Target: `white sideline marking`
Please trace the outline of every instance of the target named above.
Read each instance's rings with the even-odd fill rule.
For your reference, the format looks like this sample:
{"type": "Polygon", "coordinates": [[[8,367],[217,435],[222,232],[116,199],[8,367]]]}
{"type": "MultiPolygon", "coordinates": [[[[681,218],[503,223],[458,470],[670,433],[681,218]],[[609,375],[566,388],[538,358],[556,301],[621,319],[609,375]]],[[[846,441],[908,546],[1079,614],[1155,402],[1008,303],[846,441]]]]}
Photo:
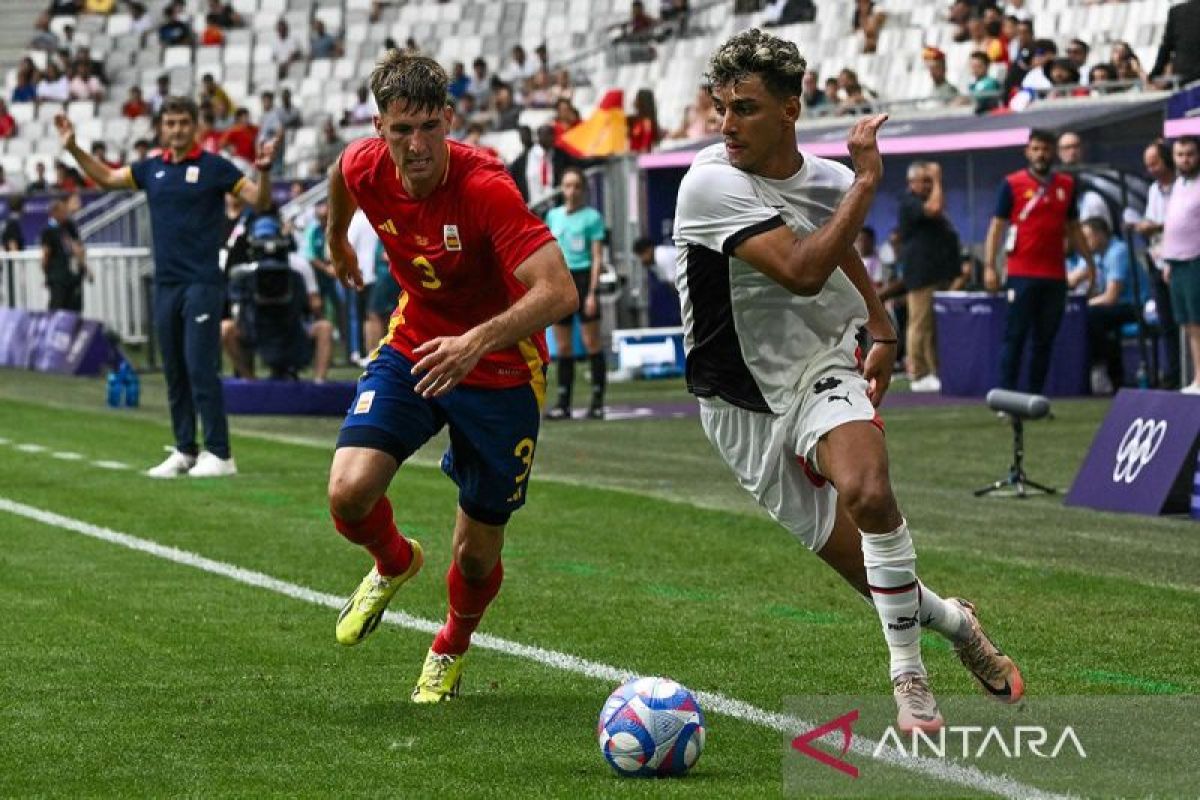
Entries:
{"type": "Polygon", "coordinates": [[[51,457],[61,460],[68,461],[76,461],[83,460],[84,456],[78,453],[65,451],[51,453],[51,457]]]}
{"type": "Polygon", "coordinates": [[[107,460],[99,460],[91,462],[94,466],[105,469],[114,470],[123,470],[130,469],[129,465],[122,462],[107,460]]]}
{"type": "MultiPolygon", "coordinates": [[[[291,598],[339,610],[345,602],[343,598],[277,579],[265,574],[47,511],[0,497],[0,510],[45,524],[132,549],[258,588],[266,589],[291,598]]],[[[1070,795],[1056,795],[1005,777],[982,772],[976,768],[928,758],[908,759],[889,748],[884,748],[877,760],[930,777],[1014,800],[1064,798],[1070,795]]],[[[637,673],[564,653],[477,633],[472,640],[474,646],[533,661],[558,669],[613,683],[622,682],[637,673]]],[[[742,701],[712,692],[695,692],[704,709],[789,735],[814,728],[818,725],[799,718],[758,708],[742,701]]],[[[400,612],[387,611],[383,620],[399,627],[434,634],[440,629],[441,623],[400,612]]],[[[871,757],[878,742],[856,735],[851,746],[856,753],[871,757]]]]}
{"type": "Polygon", "coordinates": [[[23,452],[34,454],[45,452],[48,448],[42,445],[34,443],[24,443],[16,445],[16,449],[17,449],[23,452]]]}

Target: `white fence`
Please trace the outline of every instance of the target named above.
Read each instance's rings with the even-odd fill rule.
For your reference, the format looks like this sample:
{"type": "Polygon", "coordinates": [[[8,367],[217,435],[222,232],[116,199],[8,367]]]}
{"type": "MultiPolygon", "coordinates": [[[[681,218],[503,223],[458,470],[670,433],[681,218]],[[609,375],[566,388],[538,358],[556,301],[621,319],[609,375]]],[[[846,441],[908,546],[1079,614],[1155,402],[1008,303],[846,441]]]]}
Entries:
{"type": "MultiPolygon", "coordinates": [[[[89,247],[87,251],[88,268],[94,279],[83,284],[83,314],[86,318],[99,320],[129,343],[146,343],[151,322],[148,311],[147,282],[152,273],[152,262],[149,248],[89,247]]],[[[0,306],[42,311],[47,308],[49,293],[45,286],[41,250],[29,250],[15,252],[0,252],[0,306]]]]}

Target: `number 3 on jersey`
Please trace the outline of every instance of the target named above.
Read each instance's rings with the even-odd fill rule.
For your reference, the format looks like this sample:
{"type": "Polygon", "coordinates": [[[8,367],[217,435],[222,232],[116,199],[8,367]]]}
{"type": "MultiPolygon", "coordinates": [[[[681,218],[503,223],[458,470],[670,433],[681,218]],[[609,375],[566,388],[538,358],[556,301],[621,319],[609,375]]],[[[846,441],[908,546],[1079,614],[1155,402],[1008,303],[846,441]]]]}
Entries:
{"type": "Polygon", "coordinates": [[[440,288],[442,284],[435,271],[434,265],[427,259],[423,256],[418,256],[411,261],[414,267],[422,272],[421,286],[431,290],[440,288]]]}

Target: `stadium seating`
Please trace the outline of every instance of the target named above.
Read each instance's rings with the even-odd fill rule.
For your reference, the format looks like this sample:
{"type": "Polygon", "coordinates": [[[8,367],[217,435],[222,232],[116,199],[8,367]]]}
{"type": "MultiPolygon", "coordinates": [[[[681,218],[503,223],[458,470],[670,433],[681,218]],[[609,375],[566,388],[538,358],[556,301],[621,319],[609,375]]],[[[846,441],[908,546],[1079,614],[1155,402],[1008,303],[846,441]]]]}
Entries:
{"type": "MultiPolygon", "coordinates": [[[[118,111],[130,85],[139,85],[148,99],[160,74],[169,75],[172,92],[193,94],[203,73],[212,73],[238,104],[258,115],[258,92],[288,86],[306,126],[289,134],[286,173],[303,177],[310,172],[317,132],[325,115],[339,118],[349,107],[388,37],[401,44],[410,38],[446,65],[483,56],[494,72],[504,69],[511,46],[520,43],[529,51],[545,41],[554,64],[566,63],[573,70],[576,86],[575,103],[586,116],[604,89],[624,87],[629,101],[640,87],[654,89],[661,126],[675,128],[689,102],[714,44],[735,31],[763,23],[765,11],[735,16],[732,3],[694,2],[688,37],[655,42],[655,60],[623,64],[620,51],[609,46],[613,26],[628,18],[631,0],[417,0],[383,4],[380,19],[371,23],[372,0],[234,0],[233,7],[247,18],[247,27],[229,30],[223,47],[160,47],[153,30],[139,38],[129,13],[55,18],[56,31],[73,24],[76,43],[90,45],[93,57],[103,59],[111,82],[105,102],[68,103],[67,113],[79,126],[81,140],[103,139],[115,155],[127,149],[133,139],[148,133],[146,120],[125,121],[118,111]],[[277,20],[282,17],[306,45],[312,16],[322,19],[330,31],[343,33],[344,54],[338,59],[297,62],[280,82],[271,45],[277,20]]],[[[853,4],[842,0],[818,0],[816,21],[773,28],[776,34],[796,40],[812,67],[827,77],[848,66],[885,101],[923,97],[930,83],[920,55],[924,44],[946,51],[950,82],[963,86],[972,44],[952,42],[953,27],[945,18],[947,2],[912,3],[907,0],[883,0],[877,4],[887,15],[876,54],[862,54],[862,36],[852,31],[853,4]]],[[[1152,62],[1172,0],[1140,0],[1084,6],[1065,0],[1028,0],[1039,35],[1064,40],[1069,33],[1093,44],[1092,62],[1106,58],[1108,41],[1129,40],[1145,65],[1152,62]]],[[[59,158],[51,121],[56,105],[9,104],[21,128],[18,138],[0,142],[0,162],[14,175],[34,176],[34,164],[59,158]]],[[[186,16],[200,32],[203,27],[203,0],[186,0],[186,16]]],[[[15,64],[4,64],[6,97],[15,83],[15,64]]],[[[159,2],[149,4],[156,21],[159,2]]],[[[970,113],[966,107],[942,113],[970,113]]],[[[31,54],[44,62],[44,53],[31,54]]]]}

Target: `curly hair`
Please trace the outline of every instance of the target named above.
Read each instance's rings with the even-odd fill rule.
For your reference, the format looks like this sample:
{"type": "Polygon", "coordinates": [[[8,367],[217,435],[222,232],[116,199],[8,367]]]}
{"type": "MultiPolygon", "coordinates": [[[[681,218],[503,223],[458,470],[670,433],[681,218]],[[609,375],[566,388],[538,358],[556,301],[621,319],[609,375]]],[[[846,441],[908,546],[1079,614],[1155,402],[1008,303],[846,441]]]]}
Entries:
{"type": "Polygon", "coordinates": [[[448,76],[438,62],[426,56],[412,55],[396,49],[390,49],[383,55],[370,75],[369,85],[378,107],[382,113],[396,100],[403,101],[413,111],[435,112],[448,104],[448,76]]]}
{"type": "Polygon", "coordinates": [[[777,97],[799,96],[802,91],[802,80],[808,65],[794,43],[754,28],[735,35],[720,46],[711,57],[705,77],[710,86],[721,86],[735,84],[755,74],[760,76],[766,88],[777,97]]]}

